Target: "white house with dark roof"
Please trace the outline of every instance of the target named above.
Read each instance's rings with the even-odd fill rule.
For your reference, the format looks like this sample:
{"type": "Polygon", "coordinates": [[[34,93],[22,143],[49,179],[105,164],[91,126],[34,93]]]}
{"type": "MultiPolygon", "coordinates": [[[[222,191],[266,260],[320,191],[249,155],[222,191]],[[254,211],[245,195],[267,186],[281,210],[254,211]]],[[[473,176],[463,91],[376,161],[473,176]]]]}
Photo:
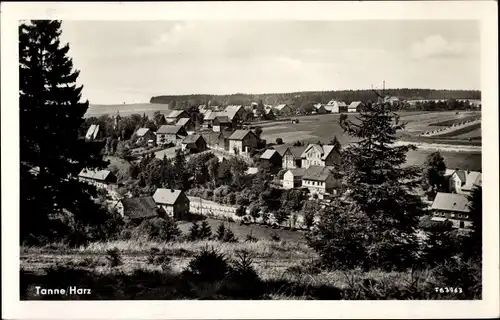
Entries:
{"type": "Polygon", "coordinates": [[[348,107],[348,113],[360,112],[361,108],[362,108],[364,107],[364,103],[360,101],[353,101],[348,107]]]}
{"type": "Polygon", "coordinates": [[[331,100],[325,105],[325,109],[329,112],[334,113],[342,113],[347,112],[348,108],[347,104],[344,102],[343,101],[331,100]]]}
{"type": "Polygon", "coordinates": [[[101,189],[115,189],[117,181],[117,177],[109,170],[103,170],[87,169],[83,168],[78,176],[78,180],[94,186],[101,189]]]}
{"type": "Polygon", "coordinates": [[[302,187],[309,189],[311,195],[317,194],[319,199],[323,199],[325,195],[337,194],[337,190],[340,188],[341,184],[340,180],[336,179],[334,176],[332,167],[312,165],[305,169],[302,179],[302,187]]]}
{"type": "Polygon", "coordinates": [[[280,104],[274,107],[275,111],[276,114],[279,115],[283,116],[284,115],[289,115],[293,112],[292,111],[291,107],[287,104],[280,104]]]}
{"type": "Polygon", "coordinates": [[[437,193],[432,205],[431,209],[433,213],[432,221],[448,221],[452,222],[454,228],[464,229],[470,228],[472,224],[470,215],[469,202],[465,194],[442,193],[437,193]]]}
{"type": "Polygon", "coordinates": [[[287,170],[283,176],[282,185],[284,188],[288,189],[297,188],[302,186],[302,180],[306,169],[302,168],[294,168],[296,169],[291,169],[287,170]]]}
{"type": "Polygon", "coordinates": [[[340,153],[334,149],[334,146],[330,145],[309,144],[306,148],[301,155],[302,163],[301,167],[307,169],[308,167],[313,165],[318,166],[332,166],[340,164],[341,158],[340,153]]]}
{"type": "Polygon", "coordinates": [[[184,138],[188,135],[186,130],[182,126],[170,125],[163,125],[156,131],[157,143],[159,145],[163,145],[169,143],[173,143],[179,146],[184,138]]]}
{"type": "Polygon", "coordinates": [[[229,151],[233,153],[238,155],[240,154],[244,155],[248,155],[251,151],[255,150],[258,146],[259,139],[258,138],[253,131],[249,130],[235,130],[231,135],[228,140],[229,140],[229,151]]]}
{"type": "Polygon", "coordinates": [[[140,128],[134,133],[133,138],[133,140],[136,145],[154,144],[156,141],[156,134],[153,132],[148,128],[140,128]]]}
{"type": "Polygon", "coordinates": [[[163,209],[167,216],[171,217],[177,220],[182,219],[189,215],[190,206],[190,202],[188,198],[182,190],[167,189],[163,188],[158,188],[152,197],[159,208],[163,209]]]}
{"type": "Polygon", "coordinates": [[[452,174],[449,177],[448,182],[448,186],[449,192],[453,193],[464,194],[468,194],[472,191],[475,186],[482,186],[482,176],[481,172],[464,170],[454,170],[452,174]]]}
{"type": "Polygon", "coordinates": [[[86,140],[91,141],[96,140],[102,137],[102,133],[101,133],[99,125],[96,124],[92,124],[87,131],[85,137],[86,140]]]}

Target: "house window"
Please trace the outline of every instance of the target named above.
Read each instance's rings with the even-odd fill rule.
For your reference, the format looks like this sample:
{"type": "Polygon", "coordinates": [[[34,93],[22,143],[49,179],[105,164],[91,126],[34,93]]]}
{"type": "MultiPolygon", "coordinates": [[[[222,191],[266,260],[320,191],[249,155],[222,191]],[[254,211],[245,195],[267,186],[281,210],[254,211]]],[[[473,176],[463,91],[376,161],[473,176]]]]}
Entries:
{"type": "Polygon", "coordinates": [[[460,221],[459,226],[460,228],[464,228],[464,221],[460,221]]]}

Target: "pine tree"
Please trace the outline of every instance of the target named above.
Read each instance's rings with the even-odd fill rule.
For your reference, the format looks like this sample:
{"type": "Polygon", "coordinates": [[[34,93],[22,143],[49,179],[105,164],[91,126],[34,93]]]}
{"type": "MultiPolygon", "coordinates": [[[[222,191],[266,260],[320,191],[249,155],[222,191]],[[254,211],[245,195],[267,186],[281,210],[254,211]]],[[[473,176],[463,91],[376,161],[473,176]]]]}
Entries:
{"type": "Polygon", "coordinates": [[[337,137],[338,136],[334,136],[330,143],[334,148],[334,150],[338,151],[340,154],[341,148],[342,150],[342,146],[341,144],[337,137]]]}
{"type": "Polygon", "coordinates": [[[174,159],[175,181],[175,188],[178,189],[183,190],[187,190],[187,189],[189,185],[189,173],[187,172],[186,165],[186,160],[184,155],[180,150],[176,150],[176,154],[174,159]]]}
{"type": "Polygon", "coordinates": [[[192,225],[189,230],[189,237],[188,235],[189,240],[194,241],[198,240],[200,235],[200,227],[197,221],[193,221],[192,225]]]}
{"type": "Polygon", "coordinates": [[[424,183],[431,187],[433,192],[439,191],[444,185],[444,175],[446,170],[446,166],[443,158],[440,153],[437,151],[432,153],[428,156],[424,165],[424,179],[423,183],[424,183]]]}
{"type": "Polygon", "coordinates": [[[217,240],[222,241],[223,241],[226,233],[226,229],[224,223],[220,223],[216,231],[216,232],[215,236],[217,240]]]}
{"type": "MultiPolygon", "coordinates": [[[[99,213],[90,196],[95,196],[95,188],[79,183],[76,175],[84,168],[100,168],[104,166],[100,152],[104,145],[104,142],[88,143],[78,137],[79,128],[84,122],[83,117],[88,107],[88,102],[80,103],[82,86],[76,86],[79,71],[73,68],[72,59],[67,56],[69,45],[62,45],[60,41],[61,21],[37,20],[23,23],[19,26],[20,118],[20,150],[21,172],[20,189],[21,203],[20,210],[21,240],[35,239],[44,236],[48,237],[61,236],[64,228],[68,233],[67,226],[61,226],[60,220],[52,218],[65,212],[70,212],[75,226],[101,225],[105,216],[99,213]]],[[[88,231],[82,233],[90,237],[97,234],[99,230],[95,229],[96,234],[88,231]]]]}
{"type": "Polygon", "coordinates": [[[200,227],[199,236],[200,239],[209,239],[212,235],[212,231],[210,226],[206,220],[203,220],[200,227]]]}
{"type": "MultiPolygon", "coordinates": [[[[404,167],[407,152],[416,149],[413,145],[401,146],[394,146],[397,131],[404,128],[404,124],[394,124],[395,115],[383,104],[368,104],[365,110],[361,111],[355,122],[342,118],[341,125],[350,136],[357,138],[357,142],[343,151],[343,182],[348,189],[344,195],[345,204],[341,203],[340,213],[350,213],[346,221],[355,217],[353,228],[347,235],[352,241],[363,248],[363,255],[355,254],[364,268],[381,267],[388,269],[403,269],[411,266],[418,250],[416,231],[423,208],[422,200],[413,192],[419,184],[419,169],[412,167],[404,167]]],[[[326,226],[320,230],[334,229],[340,222],[334,218],[324,217],[321,223],[326,226]]],[[[333,231],[324,234],[320,232],[317,236],[329,239],[333,231]]],[[[329,245],[316,248],[322,252],[330,249],[329,245]]],[[[351,223],[341,224],[349,227],[351,223]]]]}

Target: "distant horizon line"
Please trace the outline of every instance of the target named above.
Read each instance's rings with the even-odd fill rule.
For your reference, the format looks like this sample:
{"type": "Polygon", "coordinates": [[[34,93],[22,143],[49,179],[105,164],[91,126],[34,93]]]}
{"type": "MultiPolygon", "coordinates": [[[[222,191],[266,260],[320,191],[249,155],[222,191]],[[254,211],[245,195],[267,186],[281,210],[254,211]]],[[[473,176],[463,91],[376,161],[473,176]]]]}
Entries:
{"type": "MultiPolygon", "coordinates": [[[[445,89],[423,88],[415,88],[400,87],[396,88],[388,88],[382,89],[378,88],[356,89],[327,90],[314,90],[300,91],[278,92],[256,93],[234,92],[236,93],[201,93],[179,94],[167,94],[155,95],[151,96],[150,100],[153,98],[165,96],[172,97],[197,96],[220,96],[243,95],[258,95],[287,94],[312,93],[315,92],[329,92],[352,91],[363,91],[380,90],[378,91],[387,90],[420,90],[443,91],[474,91],[481,92],[481,89],[445,89]]],[[[86,99],[89,101],[89,105],[100,105],[104,106],[119,105],[144,104],[163,104],[161,103],[152,103],[149,101],[139,102],[106,103],[91,103],[89,99],[86,99]]]]}

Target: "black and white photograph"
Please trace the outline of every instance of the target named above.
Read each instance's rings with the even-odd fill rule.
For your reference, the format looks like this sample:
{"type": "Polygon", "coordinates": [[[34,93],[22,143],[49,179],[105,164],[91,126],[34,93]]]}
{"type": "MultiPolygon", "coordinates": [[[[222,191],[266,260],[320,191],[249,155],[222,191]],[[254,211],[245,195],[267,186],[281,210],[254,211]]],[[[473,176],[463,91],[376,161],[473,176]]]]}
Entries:
{"type": "MultiPolygon", "coordinates": [[[[394,14],[390,19],[372,18],[366,12],[356,19],[328,19],[326,15],[283,18],[251,18],[251,12],[259,13],[259,4],[241,3],[245,19],[223,19],[219,8],[208,19],[210,3],[172,3],[185,9],[159,20],[155,14],[121,15],[129,4],[106,4],[116,10],[114,18],[79,16],[77,7],[44,4],[46,16],[16,16],[13,36],[2,35],[2,97],[8,80],[13,103],[2,103],[2,150],[2,190],[2,196],[16,207],[2,207],[3,234],[9,227],[17,265],[15,301],[80,301],[275,300],[300,301],[323,300],[446,300],[493,301],[498,298],[498,65],[493,65],[484,41],[495,41],[481,15],[495,7],[478,1],[478,12],[416,19],[394,14]],[[8,45],[16,58],[4,70],[4,47],[8,45]],[[17,223],[11,227],[3,223],[6,215],[17,223]],[[7,153],[15,154],[15,161],[4,162],[7,153]],[[187,16],[198,5],[201,13],[187,16]],[[483,178],[488,197],[483,196],[483,178]]],[[[299,4],[282,2],[273,12],[299,4]]],[[[2,3],[2,21],[12,5],[2,3]]],[[[498,313],[498,300],[488,311],[498,313]]],[[[98,3],[84,5],[98,11],[98,3]]]]}

